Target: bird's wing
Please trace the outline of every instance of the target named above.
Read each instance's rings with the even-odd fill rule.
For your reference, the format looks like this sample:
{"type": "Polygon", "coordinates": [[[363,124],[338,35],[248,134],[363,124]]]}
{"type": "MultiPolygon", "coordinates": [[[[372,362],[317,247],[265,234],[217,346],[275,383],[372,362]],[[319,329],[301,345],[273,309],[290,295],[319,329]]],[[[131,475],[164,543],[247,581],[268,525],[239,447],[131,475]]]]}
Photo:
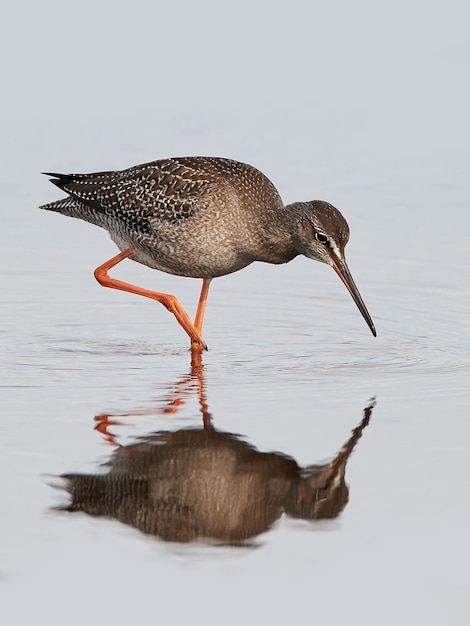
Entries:
{"type": "Polygon", "coordinates": [[[130,225],[136,222],[149,224],[155,220],[179,223],[191,217],[205,201],[206,195],[217,182],[213,172],[201,166],[196,160],[182,159],[167,159],[133,167],[127,170],[95,173],[91,174],[48,174],[53,177],[51,181],[73,198],[78,200],[96,210],[130,225]]]}

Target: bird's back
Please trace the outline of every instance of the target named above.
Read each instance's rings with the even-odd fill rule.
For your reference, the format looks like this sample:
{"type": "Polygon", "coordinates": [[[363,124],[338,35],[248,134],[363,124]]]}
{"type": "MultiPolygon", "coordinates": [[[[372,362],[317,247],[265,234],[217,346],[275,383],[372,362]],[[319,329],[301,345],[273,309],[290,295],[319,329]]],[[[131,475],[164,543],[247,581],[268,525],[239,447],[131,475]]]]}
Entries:
{"type": "Polygon", "coordinates": [[[67,198],[44,205],[44,209],[55,211],[107,227],[107,219],[102,225],[103,215],[128,225],[132,228],[137,224],[144,225],[147,220],[155,220],[178,224],[190,218],[210,201],[214,205],[226,202],[229,196],[240,196],[249,204],[267,203],[282,206],[278,193],[270,181],[257,169],[246,164],[227,159],[207,157],[183,157],[159,160],[118,171],[110,171],[85,174],[49,174],[53,183],[68,194],[67,198]]]}

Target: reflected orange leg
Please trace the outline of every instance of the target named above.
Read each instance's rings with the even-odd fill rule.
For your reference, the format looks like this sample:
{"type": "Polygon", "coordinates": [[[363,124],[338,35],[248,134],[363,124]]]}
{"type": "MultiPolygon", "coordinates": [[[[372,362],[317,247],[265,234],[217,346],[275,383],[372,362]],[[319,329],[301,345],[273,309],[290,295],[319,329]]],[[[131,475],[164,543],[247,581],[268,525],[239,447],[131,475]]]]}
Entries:
{"type": "Polygon", "coordinates": [[[121,425],[119,421],[110,419],[114,416],[112,416],[106,414],[102,414],[95,416],[94,420],[96,423],[95,430],[101,433],[104,437],[105,441],[113,446],[118,447],[123,447],[117,440],[116,436],[107,429],[111,426],[119,426],[121,425]]]}
{"type": "Polygon", "coordinates": [[[191,339],[191,345],[208,349],[200,333],[191,321],[189,317],[176,298],[172,295],[152,291],[109,277],[107,273],[114,266],[134,253],[134,248],[128,248],[98,267],[94,273],[96,280],[103,286],[112,288],[132,293],[153,299],[163,304],[169,311],[173,313],[179,323],[191,339]]]}

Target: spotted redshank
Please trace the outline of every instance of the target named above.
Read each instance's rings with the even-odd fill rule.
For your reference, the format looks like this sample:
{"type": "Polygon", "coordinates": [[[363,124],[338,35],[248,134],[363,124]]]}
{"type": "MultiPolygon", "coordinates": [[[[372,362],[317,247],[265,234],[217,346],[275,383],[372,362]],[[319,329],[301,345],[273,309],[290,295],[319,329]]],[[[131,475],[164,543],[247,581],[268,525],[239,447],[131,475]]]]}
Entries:
{"type": "Polygon", "coordinates": [[[351,295],[374,336],[377,332],[346,263],[344,249],[349,237],[349,227],[341,213],[326,201],[298,202],[285,206],[271,181],[253,166],[227,159],[203,157],[185,157],[159,160],[123,170],[86,174],[47,174],[55,185],[68,194],[66,198],[40,207],[81,219],[106,229],[121,252],[95,270],[95,277],[101,285],[145,296],[159,301],[172,313],[189,336],[193,350],[207,347],[201,333],[209,286],[212,279],[240,270],[255,261],[279,264],[288,262],[300,254],[330,265],[339,276],[351,295]],[[151,291],[110,277],[107,271],[126,258],[171,274],[202,279],[202,287],[194,323],[173,295],[151,291]]]}

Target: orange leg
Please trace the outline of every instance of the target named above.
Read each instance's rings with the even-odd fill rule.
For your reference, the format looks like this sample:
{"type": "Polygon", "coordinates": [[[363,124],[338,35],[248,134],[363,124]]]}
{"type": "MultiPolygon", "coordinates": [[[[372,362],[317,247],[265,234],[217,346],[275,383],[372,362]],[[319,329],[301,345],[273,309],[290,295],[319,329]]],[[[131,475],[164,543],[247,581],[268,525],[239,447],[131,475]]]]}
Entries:
{"type": "Polygon", "coordinates": [[[210,278],[204,278],[201,291],[196,314],[194,325],[198,332],[202,331],[203,320],[204,316],[207,299],[210,284],[212,279],[210,278]]]}
{"type": "MultiPolygon", "coordinates": [[[[194,324],[194,326],[198,333],[201,333],[208,294],[210,284],[212,279],[210,278],[204,278],[202,286],[197,309],[194,324]]],[[[194,346],[194,341],[192,341],[192,349],[197,348],[197,346],[194,346]]]]}
{"type": "Polygon", "coordinates": [[[150,298],[156,300],[164,305],[168,310],[174,314],[178,322],[189,336],[193,347],[196,344],[204,349],[208,349],[200,333],[191,321],[189,317],[176,298],[172,295],[152,291],[109,277],[107,273],[114,266],[134,253],[134,248],[128,248],[98,267],[94,273],[96,280],[103,286],[125,291],[150,298]]]}

